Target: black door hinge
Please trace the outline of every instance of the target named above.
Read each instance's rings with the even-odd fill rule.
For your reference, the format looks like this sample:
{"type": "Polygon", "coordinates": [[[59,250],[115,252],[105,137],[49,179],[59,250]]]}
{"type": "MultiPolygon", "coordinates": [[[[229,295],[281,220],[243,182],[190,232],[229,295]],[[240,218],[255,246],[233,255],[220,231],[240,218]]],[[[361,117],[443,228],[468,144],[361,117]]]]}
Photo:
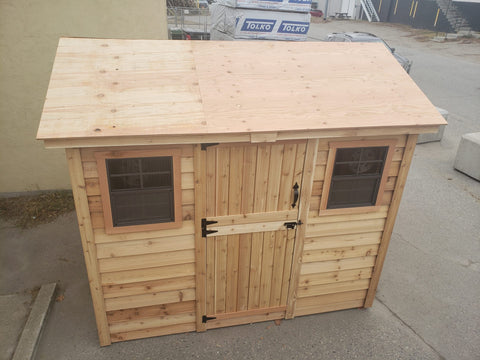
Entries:
{"type": "Polygon", "coordinates": [[[201,150],[206,150],[208,146],[209,147],[212,146],[219,145],[219,143],[202,143],[201,146],[201,150]]]}
{"type": "Polygon", "coordinates": [[[204,315],[202,317],[202,323],[206,323],[207,321],[216,319],[216,317],[211,317],[204,315]]]}
{"type": "Polygon", "coordinates": [[[215,233],[219,231],[215,230],[207,230],[206,226],[207,227],[209,225],[215,224],[218,222],[216,221],[207,221],[205,217],[201,221],[202,233],[202,237],[206,237],[209,234],[215,233]]]}
{"type": "Polygon", "coordinates": [[[301,225],[303,224],[301,220],[297,221],[299,222],[285,222],[284,225],[288,229],[295,229],[297,225],[301,225]]]}

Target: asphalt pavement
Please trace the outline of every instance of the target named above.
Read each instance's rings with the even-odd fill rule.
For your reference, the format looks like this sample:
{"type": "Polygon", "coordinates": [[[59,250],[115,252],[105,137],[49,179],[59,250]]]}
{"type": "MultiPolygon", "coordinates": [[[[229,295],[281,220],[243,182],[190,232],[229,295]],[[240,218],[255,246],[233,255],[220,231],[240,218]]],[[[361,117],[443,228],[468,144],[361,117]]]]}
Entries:
{"type": "Polygon", "coordinates": [[[205,333],[190,333],[124,342],[101,348],[98,344],[94,317],[75,214],[71,213],[51,223],[27,230],[20,230],[5,222],[0,222],[0,316],[6,320],[0,328],[0,359],[10,359],[26,318],[31,300],[30,291],[46,283],[57,282],[59,298],[52,307],[36,355],[38,359],[342,359],[480,359],[480,182],[454,170],[453,163],[461,134],[480,131],[480,43],[457,42],[439,43],[417,39],[406,27],[351,21],[335,21],[312,25],[308,35],[311,41],[322,40],[327,33],[337,31],[367,31],[382,37],[400,53],[413,60],[411,77],[435,105],[449,111],[449,122],[442,141],[417,146],[374,305],[371,309],[356,309],[301,317],[282,322],[280,326],[269,322],[212,330],[205,333]]]}

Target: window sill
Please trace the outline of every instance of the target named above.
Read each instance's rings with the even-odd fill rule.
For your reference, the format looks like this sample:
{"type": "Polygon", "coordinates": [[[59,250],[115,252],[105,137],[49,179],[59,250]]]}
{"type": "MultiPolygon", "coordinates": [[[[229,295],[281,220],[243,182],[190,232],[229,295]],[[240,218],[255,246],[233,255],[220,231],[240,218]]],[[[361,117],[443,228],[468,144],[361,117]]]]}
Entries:
{"type": "Polygon", "coordinates": [[[319,216],[340,215],[356,214],[367,213],[377,212],[383,210],[384,206],[383,206],[377,205],[379,206],[372,206],[356,207],[346,208],[330,209],[326,209],[320,210],[318,214],[319,216]]]}

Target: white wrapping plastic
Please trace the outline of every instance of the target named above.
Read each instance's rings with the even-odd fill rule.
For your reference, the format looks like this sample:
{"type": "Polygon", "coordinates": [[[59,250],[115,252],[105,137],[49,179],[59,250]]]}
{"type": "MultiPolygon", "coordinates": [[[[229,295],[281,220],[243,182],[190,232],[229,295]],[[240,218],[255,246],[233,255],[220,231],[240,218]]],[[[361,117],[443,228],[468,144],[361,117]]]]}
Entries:
{"type": "Polygon", "coordinates": [[[285,11],[304,12],[308,12],[311,10],[311,6],[312,0],[217,0],[217,3],[223,5],[236,8],[262,9],[277,10],[285,11]]]}
{"type": "Polygon", "coordinates": [[[247,9],[233,8],[217,4],[210,7],[211,15],[211,33],[217,31],[226,35],[234,39],[251,39],[280,40],[303,41],[307,39],[307,35],[310,23],[310,13],[298,13],[278,11],[270,11],[247,9]]]}

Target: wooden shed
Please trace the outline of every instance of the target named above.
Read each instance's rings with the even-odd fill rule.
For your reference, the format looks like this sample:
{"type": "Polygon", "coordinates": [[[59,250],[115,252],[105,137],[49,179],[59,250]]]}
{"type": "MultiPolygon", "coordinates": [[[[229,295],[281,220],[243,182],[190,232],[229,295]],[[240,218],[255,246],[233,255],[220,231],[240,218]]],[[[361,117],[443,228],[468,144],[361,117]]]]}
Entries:
{"type": "Polygon", "coordinates": [[[268,42],[211,42],[64,38],[60,40],[38,133],[47,148],[65,148],[101,346],[124,340],[222,327],[372,305],[418,134],[435,131],[446,122],[385,47],[378,43],[268,42]]]}

